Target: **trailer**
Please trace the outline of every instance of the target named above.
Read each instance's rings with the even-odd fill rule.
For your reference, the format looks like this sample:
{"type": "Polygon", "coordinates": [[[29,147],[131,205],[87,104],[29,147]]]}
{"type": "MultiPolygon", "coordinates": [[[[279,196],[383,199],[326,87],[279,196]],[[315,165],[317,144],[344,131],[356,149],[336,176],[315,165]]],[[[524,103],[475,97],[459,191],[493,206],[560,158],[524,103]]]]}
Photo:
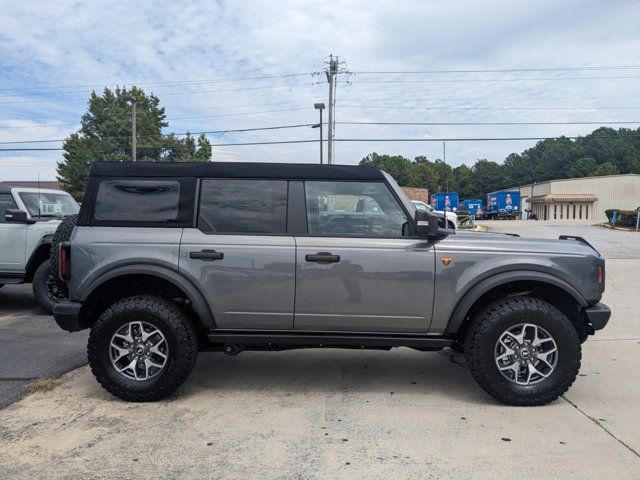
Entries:
{"type": "Polygon", "coordinates": [[[457,211],[459,207],[459,192],[439,192],[431,195],[431,205],[434,210],[439,211],[457,211]]]}
{"type": "Polygon", "coordinates": [[[522,214],[520,207],[520,190],[506,190],[504,191],[498,191],[487,194],[487,207],[485,213],[486,218],[495,220],[508,219],[506,220],[520,219],[522,214]]]}
{"type": "Polygon", "coordinates": [[[482,218],[484,213],[483,202],[481,199],[467,199],[462,202],[461,209],[466,211],[474,215],[476,219],[482,218]]]}

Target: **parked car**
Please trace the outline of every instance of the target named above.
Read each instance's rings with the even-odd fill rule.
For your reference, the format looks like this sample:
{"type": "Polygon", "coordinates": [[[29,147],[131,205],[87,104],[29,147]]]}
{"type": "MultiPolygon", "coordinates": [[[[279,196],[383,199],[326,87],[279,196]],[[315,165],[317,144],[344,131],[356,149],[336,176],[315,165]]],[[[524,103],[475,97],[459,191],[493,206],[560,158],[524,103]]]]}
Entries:
{"type": "MultiPolygon", "coordinates": [[[[447,223],[446,227],[452,229],[458,229],[459,225],[458,218],[456,213],[451,211],[446,212],[447,223]]],[[[411,200],[416,209],[423,210],[423,211],[432,212],[441,216],[445,213],[444,212],[435,210],[429,205],[423,202],[419,201],[411,200]]],[[[446,225],[442,224],[441,226],[443,227],[446,225]]]]}
{"type": "Polygon", "coordinates": [[[0,285],[32,282],[34,294],[39,304],[48,312],[52,311],[53,304],[62,298],[57,289],[50,273],[50,250],[54,233],[61,220],[67,216],[77,214],[80,207],[68,193],[57,190],[0,186],[0,246],[0,285]]]}
{"type": "Polygon", "coordinates": [[[200,350],[219,350],[233,356],[244,350],[281,350],[310,347],[336,347],[389,349],[402,346],[429,352],[449,347],[464,351],[468,367],[480,386],[496,399],[511,405],[541,405],[556,399],[570,387],[579,371],[582,341],[607,324],[611,311],[600,301],[604,288],[605,260],[582,238],[534,239],[440,228],[436,214],[416,208],[391,176],[374,168],[302,164],[216,163],[98,163],[93,166],[81,211],[69,240],[60,245],[59,275],[69,283],[69,300],[54,306],[54,319],[63,330],[74,331],[89,328],[88,357],[93,374],[107,391],[129,401],[149,401],[167,396],[189,376],[200,350]],[[347,223],[337,232],[322,217],[357,203],[370,198],[380,211],[347,223]]]}

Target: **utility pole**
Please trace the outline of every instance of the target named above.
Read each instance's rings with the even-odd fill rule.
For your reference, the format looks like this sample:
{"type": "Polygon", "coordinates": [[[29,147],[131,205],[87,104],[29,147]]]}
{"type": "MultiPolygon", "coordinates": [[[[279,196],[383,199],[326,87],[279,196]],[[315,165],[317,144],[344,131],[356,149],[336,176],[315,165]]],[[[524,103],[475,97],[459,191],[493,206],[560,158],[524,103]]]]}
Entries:
{"type": "Polygon", "coordinates": [[[328,123],[328,164],[334,164],[334,86],[335,77],[338,66],[338,56],[334,59],[332,55],[330,55],[329,66],[325,73],[329,84],[329,107],[328,116],[329,114],[328,123]]]}
{"type": "Polygon", "coordinates": [[[335,164],[335,145],[334,141],[335,133],[335,116],[336,78],[338,74],[350,74],[345,65],[344,62],[340,62],[338,56],[334,57],[330,54],[325,73],[329,86],[328,117],[328,133],[327,135],[328,164],[335,164]]]}
{"type": "MultiPolygon", "coordinates": [[[[443,142],[443,161],[446,166],[446,142],[443,142]]],[[[448,193],[448,176],[445,180],[445,189],[448,193]]]]}
{"type": "Polygon", "coordinates": [[[132,106],[132,161],[136,163],[137,155],[137,148],[136,141],[137,137],[136,132],[136,100],[134,96],[130,96],[125,99],[130,102],[131,102],[132,106]]]}
{"type": "Polygon", "coordinates": [[[323,164],[323,109],[325,108],[325,104],[323,103],[315,103],[314,108],[319,111],[319,121],[320,119],[318,126],[320,130],[320,164],[323,164]]]}

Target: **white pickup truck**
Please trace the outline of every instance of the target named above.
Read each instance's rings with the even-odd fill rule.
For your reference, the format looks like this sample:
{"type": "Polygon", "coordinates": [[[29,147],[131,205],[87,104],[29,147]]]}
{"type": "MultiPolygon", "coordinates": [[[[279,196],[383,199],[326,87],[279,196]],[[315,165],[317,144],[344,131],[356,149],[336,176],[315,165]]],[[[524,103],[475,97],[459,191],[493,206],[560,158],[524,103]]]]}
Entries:
{"type": "Polygon", "coordinates": [[[6,284],[33,283],[33,292],[40,305],[49,312],[57,301],[55,284],[50,273],[50,251],[52,239],[58,225],[64,217],[78,213],[79,206],[72,196],[65,192],[57,190],[0,186],[0,287],[6,284]]]}
{"type": "MultiPolygon", "coordinates": [[[[458,218],[455,212],[447,211],[446,213],[447,223],[446,227],[450,229],[458,229],[458,218]]],[[[442,214],[445,212],[439,211],[434,211],[432,207],[424,202],[412,200],[412,202],[416,209],[422,210],[438,214],[442,214]]]]}

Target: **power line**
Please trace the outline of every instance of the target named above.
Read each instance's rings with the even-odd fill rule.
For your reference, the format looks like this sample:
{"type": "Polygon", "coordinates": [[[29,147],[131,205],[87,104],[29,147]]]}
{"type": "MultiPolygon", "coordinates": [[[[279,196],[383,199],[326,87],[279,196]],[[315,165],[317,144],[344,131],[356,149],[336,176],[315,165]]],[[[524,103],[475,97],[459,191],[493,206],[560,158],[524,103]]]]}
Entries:
{"type": "Polygon", "coordinates": [[[124,85],[139,86],[165,86],[199,84],[218,83],[272,79],[289,78],[293,77],[310,76],[310,73],[294,73],[290,74],[274,75],[246,77],[238,77],[215,79],[187,80],[179,81],[153,82],[111,82],[98,84],[72,85],[39,86],[31,87],[18,87],[14,88],[8,87],[4,88],[0,88],[0,91],[10,91],[31,90],[48,89],[71,88],[101,88],[109,85],[116,86],[124,85]]]}
{"type": "MultiPolygon", "coordinates": [[[[215,93],[225,93],[232,92],[256,90],[278,88],[285,88],[301,86],[311,86],[316,84],[306,82],[304,83],[296,83],[279,85],[259,86],[229,89],[215,90],[206,90],[183,92],[177,92],[161,93],[164,97],[169,96],[215,93]]],[[[45,103],[65,101],[87,100],[87,97],[77,98],[57,98],[34,100],[4,101],[0,103],[4,105],[12,104],[45,103]]]]}
{"type": "MultiPolygon", "coordinates": [[[[474,142],[497,141],[522,141],[545,140],[555,140],[563,138],[573,140],[585,138],[585,136],[564,136],[538,136],[516,137],[453,137],[431,138],[339,138],[333,139],[337,142],[426,142],[474,142]]],[[[291,140],[277,141],[257,142],[225,143],[211,144],[212,147],[245,146],[260,145],[296,144],[320,142],[317,138],[312,140],[291,140]]],[[[0,148],[0,151],[62,151],[62,148],[0,148]]],[[[591,135],[591,138],[618,138],[611,135],[591,135]]],[[[104,152],[109,150],[103,149],[85,149],[85,151],[104,152]]],[[[139,146],[138,149],[149,148],[158,148],[158,146],[139,146]]],[[[626,136],[635,137],[640,137],[640,134],[629,134],[626,136]]]]}
{"type": "Polygon", "coordinates": [[[502,125],[611,125],[634,124],[640,125],[640,121],[608,121],[598,122],[592,121],[562,122],[387,122],[344,121],[335,123],[346,125],[382,125],[429,126],[451,126],[474,125],[493,125],[497,126],[502,125]]]}
{"type": "Polygon", "coordinates": [[[502,78],[472,79],[439,79],[417,80],[376,80],[354,81],[348,82],[351,84],[369,84],[392,83],[459,83],[482,82],[512,82],[535,81],[553,81],[576,80],[590,80],[613,79],[638,79],[640,76],[590,76],[588,77],[552,77],[530,78],[502,78]]]}
{"type": "MultiPolygon", "coordinates": [[[[309,123],[305,124],[301,124],[261,127],[237,129],[230,129],[206,131],[164,134],[160,134],[161,137],[180,136],[191,135],[196,136],[210,134],[219,134],[245,132],[275,130],[296,128],[309,127],[317,124],[314,123],[309,123]]],[[[36,140],[14,141],[0,141],[0,144],[23,144],[46,143],[62,142],[66,139],[51,139],[49,140],[36,140]]],[[[129,139],[131,136],[109,136],[100,138],[96,140],[129,139]]],[[[138,135],[138,138],[156,137],[156,135],[138,135]]]]}
{"type": "MultiPolygon", "coordinates": [[[[294,144],[320,142],[317,138],[312,140],[290,140],[278,141],[256,142],[226,143],[211,144],[212,147],[237,146],[258,145],[294,144]]],[[[64,149],[60,147],[26,148],[18,147],[20,148],[0,148],[0,151],[30,151],[34,152],[41,151],[63,151],[64,149]]],[[[123,149],[123,147],[117,147],[113,148],[97,149],[93,148],[81,150],[85,151],[101,152],[104,153],[110,151],[119,150],[123,149]]],[[[154,145],[139,145],[137,149],[152,148],[160,148],[160,146],[154,145]]]]}
{"type": "Polygon", "coordinates": [[[471,69],[449,70],[431,70],[409,71],[363,71],[353,72],[356,74],[423,74],[478,73],[504,73],[527,72],[571,71],[608,70],[629,70],[640,69],[640,65],[622,65],[620,66],[594,66],[572,67],[521,68],[491,69],[471,69]]]}
{"type": "Polygon", "coordinates": [[[383,109],[427,110],[507,110],[511,111],[516,110],[615,110],[640,109],[640,106],[623,106],[601,107],[510,107],[491,107],[483,106],[477,107],[473,106],[465,107],[444,107],[438,106],[426,107],[422,107],[398,105],[340,105],[341,108],[383,109]]]}

